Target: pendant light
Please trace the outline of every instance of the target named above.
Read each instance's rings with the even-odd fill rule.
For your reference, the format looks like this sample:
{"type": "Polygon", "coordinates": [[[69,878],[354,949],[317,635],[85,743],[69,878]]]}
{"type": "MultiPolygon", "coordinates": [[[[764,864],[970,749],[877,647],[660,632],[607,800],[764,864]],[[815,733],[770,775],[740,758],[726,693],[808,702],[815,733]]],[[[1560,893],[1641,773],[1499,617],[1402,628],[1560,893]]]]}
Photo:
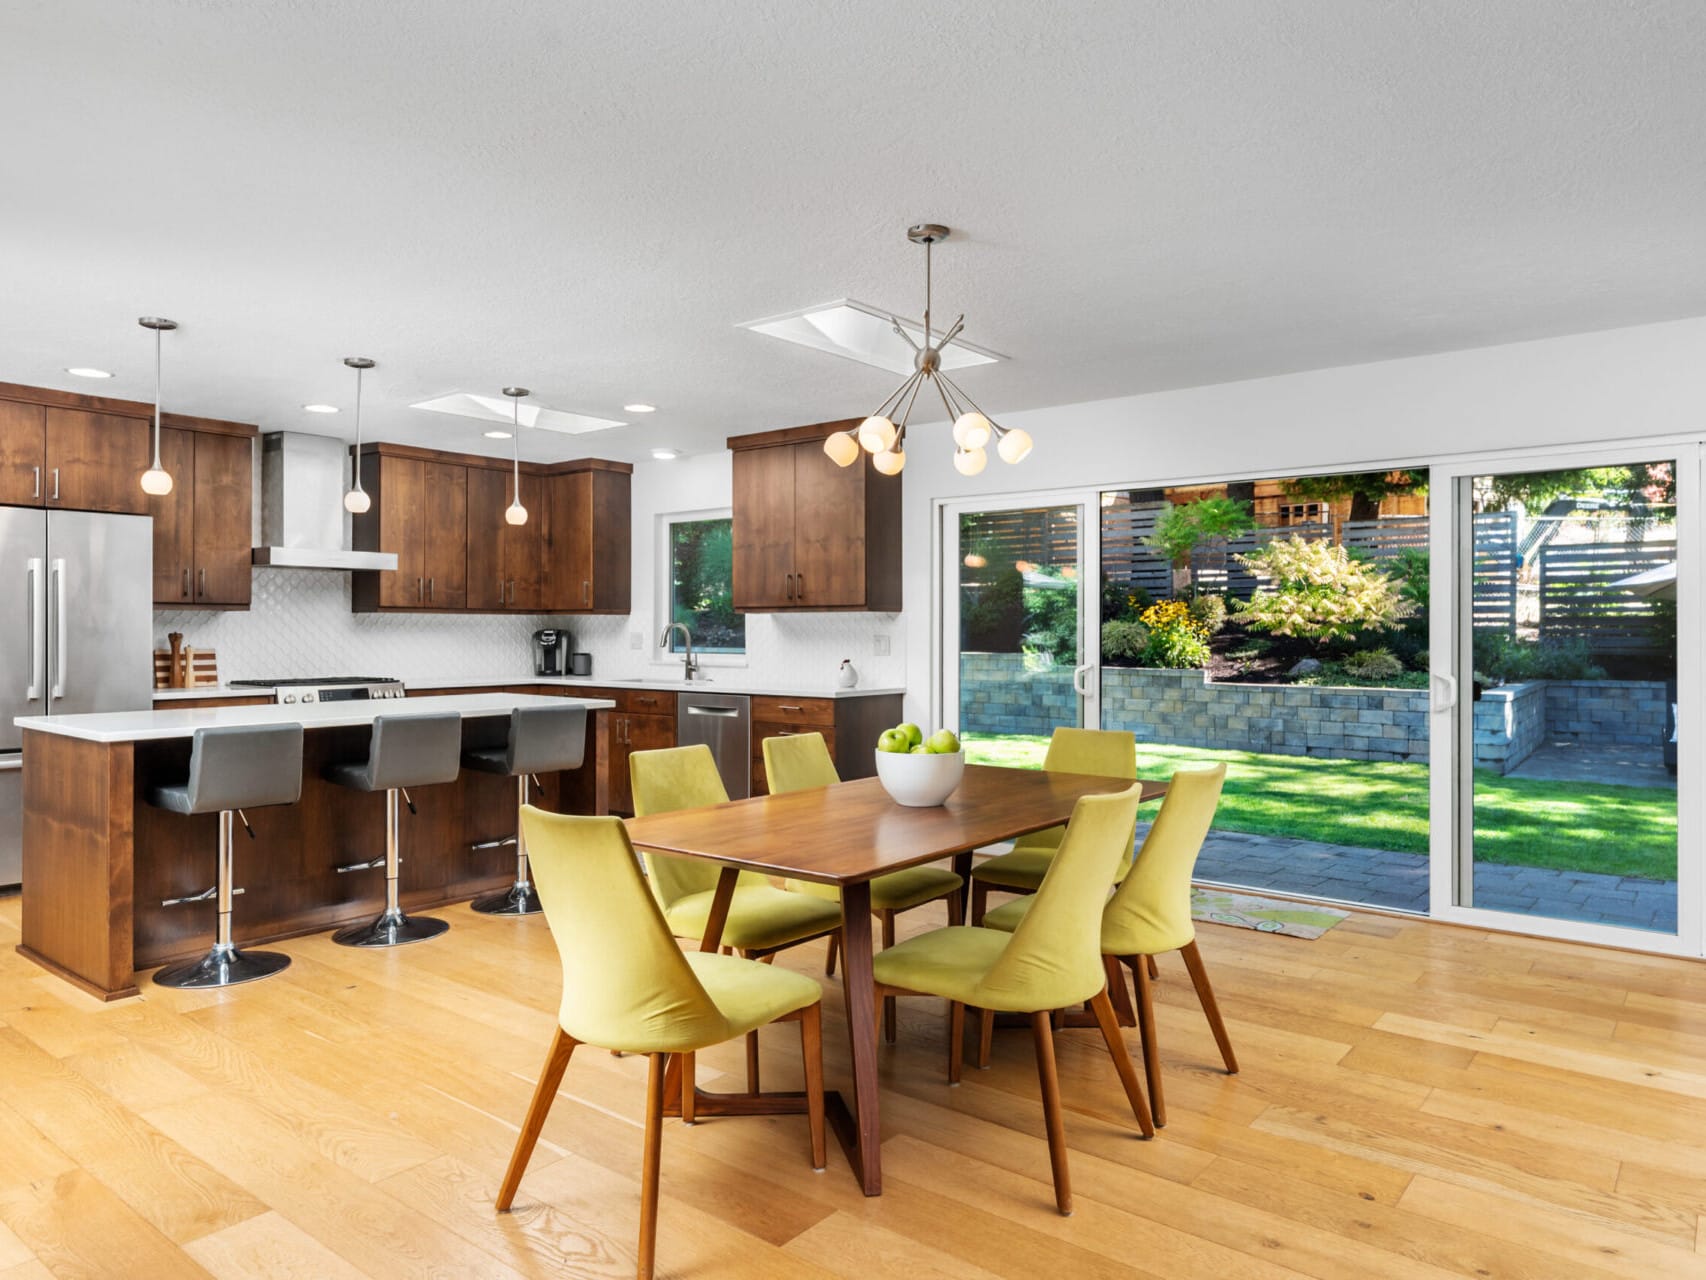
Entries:
{"type": "Polygon", "coordinates": [[[162,333],[179,327],[175,321],[157,317],[146,316],[138,318],[139,325],[154,331],[156,342],[156,386],[152,462],[141,478],[141,489],[150,496],[166,496],[173,490],[173,478],[163,467],[161,459],[161,361],[162,333]]]}
{"type": "Polygon", "coordinates": [[[517,387],[505,387],[502,393],[512,399],[513,411],[512,443],[513,447],[513,500],[504,513],[505,522],[513,526],[523,526],[528,518],[527,510],[521,503],[519,493],[519,400],[531,394],[527,388],[517,387]]]}
{"type": "Polygon", "coordinates": [[[839,467],[854,465],[862,451],[873,455],[872,466],[885,476],[899,474],[905,466],[904,439],[908,420],[919,391],[926,379],[934,386],[953,425],[954,465],[962,475],[975,476],[983,470],[988,457],[985,447],[993,437],[1000,458],[1011,465],[1029,456],[1034,443],[1024,430],[1003,428],[992,420],[948,377],[942,367],[942,351],[959,335],[964,323],[963,314],[937,342],[932,337],[931,304],[932,274],[931,247],[951,234],[948,226],[925,223],[908,228],[907,238],[926,250],[926,297],[923,318],[924,343],[921,347],[893,316],[893,330],[914,349],[914,373],[852,432],[835,432],[824,440],[824,451],[839,467]]]}
{"type": "Polygon", "coordinates": [[[356,371],[355,422],[356,434],[354,451],[352,455],[352,483],[343,500],[344,507],[349,513],[358,515],[367,512],[371,505],[371,499],[362,486],[360,470],[361,464],[361,442],[362,384],[364,372],[376,366],[372,359],[363,357],[346,357],[342,363],[356,371]]]}

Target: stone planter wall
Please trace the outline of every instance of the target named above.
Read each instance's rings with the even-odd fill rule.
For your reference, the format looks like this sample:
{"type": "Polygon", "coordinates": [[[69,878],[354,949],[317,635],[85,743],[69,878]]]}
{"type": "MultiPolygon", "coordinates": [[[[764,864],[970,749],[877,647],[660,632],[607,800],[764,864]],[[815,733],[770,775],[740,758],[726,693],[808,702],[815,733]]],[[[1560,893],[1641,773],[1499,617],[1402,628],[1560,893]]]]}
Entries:
{"type": "Polygon", "coordinates": [[[1058,725],[1077,723],[1078,710],[1071,669],[1055,667],[1040,671],[1027,671],[1023,654],[965,653],[960,658],[961,726],[963,732],[998,734],[1048,734],[1058,725]]]}
{"type": "Polygon", "coordinates": [[[1547,735],[1552,741],[1585,742],[1632,746],[1662,746],[1666,737],[1668,707],[1665,686],[1661,681],[1545,681],[1547,735]]]}
{"type": "Polygon", "coordinates": [[[1474,705],[1473,738],[1476,765],[1495,769],[1502,773],[1509,772],[1547,741],[1548,704],[1546,694],[1548,682],[1538,681],[1487,689],[1474,705]]]}

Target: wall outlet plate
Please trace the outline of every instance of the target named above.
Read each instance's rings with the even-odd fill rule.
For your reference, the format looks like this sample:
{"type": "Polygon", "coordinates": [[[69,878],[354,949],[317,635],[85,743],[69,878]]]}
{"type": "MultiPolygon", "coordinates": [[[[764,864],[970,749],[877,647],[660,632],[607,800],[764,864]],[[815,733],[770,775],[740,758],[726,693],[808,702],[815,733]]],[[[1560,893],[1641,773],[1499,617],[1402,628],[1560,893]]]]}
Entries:
{"type": "Polygon", "coordinates": [[[641,650],[644,646],[644,641],[643,634],[638,631],[629,631],[629,646],[631,650],[641,650]]]}
{"type": "Polygon", "coordinates": [[[891,644],[890,635],[878,633],[872,635],[872,656],[889,656],[891,652],[891,644]]]}

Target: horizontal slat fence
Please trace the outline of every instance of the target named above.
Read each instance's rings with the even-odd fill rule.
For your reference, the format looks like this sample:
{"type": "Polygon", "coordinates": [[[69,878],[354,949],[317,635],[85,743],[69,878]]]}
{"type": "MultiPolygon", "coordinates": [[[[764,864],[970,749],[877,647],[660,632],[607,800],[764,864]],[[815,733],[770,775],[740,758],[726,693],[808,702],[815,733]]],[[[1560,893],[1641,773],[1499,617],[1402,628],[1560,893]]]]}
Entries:
{"type": "Polygon", "coordinates": [[[1539,626],[1541,640],[1583,638],[1595,653],[1620,655],[1668,653],[1674,644],[1674,604],[1610,585],[1624,578],[1675,562],[1678,544],[1668,540],[1546,545],[1539,553],[1539,626]]]}

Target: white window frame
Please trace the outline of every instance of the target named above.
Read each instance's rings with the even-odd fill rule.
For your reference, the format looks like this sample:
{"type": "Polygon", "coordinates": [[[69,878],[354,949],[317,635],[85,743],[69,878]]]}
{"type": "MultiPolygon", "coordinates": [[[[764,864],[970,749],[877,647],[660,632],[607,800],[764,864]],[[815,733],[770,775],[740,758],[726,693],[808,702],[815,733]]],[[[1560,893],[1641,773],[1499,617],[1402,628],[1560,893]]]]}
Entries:
{"type": "MultiPolygon", "coordinates": [[[[679,668],[683,658],[655,642],[672,618],[672,599],[673,579],[671,559],[671,528],[674,524],[709,520],[732,519],[731,507],[660,513],[656,518],[654,535],[655,565],[654,616],[657,634],[650,638],[651,666],[679,668]]],[[[694,655],[701,666],[740,668],[747,667],[751,635],[747,635],[747,649],[739,654],[721,653],[702,653],[696,646],[694,655]]]]}

